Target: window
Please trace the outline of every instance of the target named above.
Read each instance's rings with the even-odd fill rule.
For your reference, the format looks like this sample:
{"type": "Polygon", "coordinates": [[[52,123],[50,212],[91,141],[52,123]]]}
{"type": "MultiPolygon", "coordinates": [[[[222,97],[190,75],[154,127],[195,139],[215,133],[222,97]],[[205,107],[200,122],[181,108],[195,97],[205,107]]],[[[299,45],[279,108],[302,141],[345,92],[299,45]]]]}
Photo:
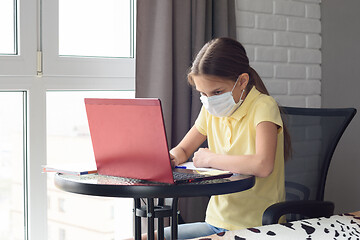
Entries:
{"type": "Polygon", "coordinates": [[[0,42],[0,54],[4,54],[4,55],[8,54],[12,55],[17,54],[17,47],[16,40],[17,40],[16,36],[17,32],[16,27],[16,11],[13,10],[16,9],[16,1],[12,0],[2,0],[0,3],[0,31],[1,35],[0,42]]]}
{"type": "MultiPolygon", "coordinates": [[[[37,11],[36,6],[38,5],[37,0],[1,0],[0,5],[0,76],[36,75],[36,57],[38,44],[37,43],[37,32],[38,32],[36,19],[37,19],[36,13],[37,11]]],[[[4,83],[2,83],[2,90],[4,87],[4,83]]],[[[7,79],[7,80],[11,81],[11,79],[7,79]]]]}
{"type": "MultiPolygon", "coordinates": [[[[88,215],[84,217],[93,219],[88,223],[89,229],[103,222],[107,223],[105,239],[122,239],[118,227],[124,217],[119,217],[120,212],[129,211],[127,222],[132,222],[131,207],[133,202],[113,199],[77,196],[63,192],[54,187],[51,175],[41,173],[41,166],[52,162],[69,161],[78,156],[77,160],[86,161],[92,159],[89,136],[86,132],[86,119],[83,114],[82,98],[91,96],[116,97],[134,97],[134,46],[133,42],[134,16],[134,0],[51,0],[1,0],[0,5],[0,109],[1,113],[0,140],[0,152],[0,164],[5,167],[0,170],[0,180],[12,184],[0,185],[0,213],[4,222],[1,226],[0,239],[27,239],[45,240],[61,237],[68,239],[78,239],[79,234],[84,234],[83,227],[75,224],[75,220],[79,222],[85,209],[88,215]],[[79,17],[70,20],[79,31],[73,33],[63,14],[79,17]],[[102,20],[95,29],[93,19],[86,18],[92,13],[102,20]],[[103,205],[105,211],[89,211],[89,207],[84,206],[84,202],[95,208],[103,205]],[[65,212],[58,211],[58,199],[64,199],[65,212]],[[16,215],[11,216],[13,221],[8,221],[9,209],[16,208],[16,215]],[[94,37],[94,41],[85,47],[83,36],[89,38],[94,37]],[[71,222],[68,215],[74,209],[71,222]],[[94,32],[89,31],[85,34],[85,29],[90,27],[94,32]],[[11,163],[16,165],[9,165],[9,158],[14,159],[11,163]],[[73,151],[69,151],[69,146],[75,146],[73,151]],[[12,174],[9,178],[9,172],[4,169],[10,169],[12,174]],[[18,231],[25,226],[25,231],[18,231]],[[5,192],[6,199],[2,197],[5,192]]],[[[91,238],[102,239],[104,232],[99,231],[91,238]]],[[[126,231],[132,232],[130,226],[126,231]]]]}
{"type": "MultiPolygon", "coordinates": [[[[58,199],[59,208],[48,208],[48,224],[53,230],[60,227],[67,235],[71,235],[71,239],[121,239],[128,238],[132,236],[133,223],[132,218],[132,207],[133,203],[132,199],[120,199],[96,197],[72,194],[67,193],[56,188],[53,183],[54,179],[52,174],[47,174],[47,192],[49,197],[58,199]],[[118,231],[118,226],[122,226],[121,231],[118,231]],[[59,224],[59,219],[61,219],[62,224],[59,224]]],[[[134,91],[48,91],[46,95],[47,101],[47,164],[68,163],[88,163],[90,162],[95,163],[87,120],[84,102],[84,98],[96,97],[97,98],[134,98],[134,91]]]]}
{"type": "Polygon", "coordinates": [[[23,111],[24,107],[23,102],[24,92],[0,92],[0,176],[0,212],[1,218],[0,223],[0,235],[1,239],[21,239],[23,232],[18,230],[23,228],[24,222],[24,185],[23,176],[24,170],[23,157],[24,151],[23,139],[24,131],[23,132],[24,121],[23,111]]]}
{"type": "Polygon", "coordinates": [[[120,9],[130,9],[130,0],[125,0],[59,0],[59,56],[66,56],[107,57],[132,57],[131,30],[131,16],[130,11],[123,11],[119,14],[120,9]],[[81,12],[81,18],[78,17],[81,12]]]}
{"type": "Polygon", "coordinates": [[[105,76],[114,78],[133,77],[133,71],[134,67],[133,58],[133,31],[134,19],[133,12],[134,8],[133,0],[55,0],[51,1],[43,1],[43,18],[42,27],[43,39],[42,43],[43,53],[43,58],[49,61],[44,63],[42,71],[46,75],[64,75],[93,77],[98,76],[105,76]],[[59,8],[53,6],[58,3],[59,8]]]}

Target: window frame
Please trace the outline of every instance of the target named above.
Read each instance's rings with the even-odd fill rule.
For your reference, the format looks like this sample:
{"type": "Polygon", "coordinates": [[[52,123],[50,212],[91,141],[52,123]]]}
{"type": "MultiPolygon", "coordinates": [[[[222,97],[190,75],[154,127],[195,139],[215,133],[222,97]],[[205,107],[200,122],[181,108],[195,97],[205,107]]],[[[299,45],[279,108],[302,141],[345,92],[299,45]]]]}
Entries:
{"type": "Polygon", "coordinates": [[[15,76],[34,75],[36,72],[36,58],[37,40],[35,32],[37,33],[38,29],[37,28],[36,14],[37,10],[37,0],[28,0],[30,1],[17,0],[16,9],[19,12],[16,14],[17,22],[16,20],[17,26],[17,34],[16,32],[17,37],[16,41],[17,47],[16,47],[18,54],[16,55],[0,55],[0,76],[9,75],[15,76]]]}
{"type": "MultiPolygon", "coordinates": [[[[67,62],[47,54],[51,45],[46,41],[53,40],[54,36],[50,36],[55,31],[48,29],[58,21],[47,22],[52,16],[47,12],[49,7],[54,13],[54,6],[58,6],[58,0],[17,0],[18,38],[19,45],[18,50],[18,55],[0,55],[0,91],[24,91],[24,99],[24,188],[25,194],[24,205],[24,238],[32,240],[47,240],[47,192],[46,175],[41,172],[41,166],[46,164],[47,151],[46,126],[46,92],[52,90],[58,91],[67,90],[79,91],[86,90],[116,90],[135,91],[135,57],[129,59],[121,58],[117,59],[113,58],[106,59],[88,58],[74,58],[67,62]],[[38,51],[43,51],[43,68],[39,68],[38,51]],[[43,70],[42,74],[37,74],[38,70],[43,70]],[[76,69],[75,64],[80,71],[76,69]]],[[[135,19],[136,0],[132,0],[132,18],[135,19]]],[[[132,31],[134,41],[136,32],[132,31]]],[[[134,23],[132,29],[136,28],[134,23]]]]}
{"type": "MultiPolygon", "coordinates": [[[[55,75],[58,76],[64,75],[71,76],[77,76],[92,77],[96,76],[107,77],[116,77],[125,78],[134,76],[134,35],[132,30],[131,34],[132,38],[130,42],[132,43],[131,47],[132,57],[130,58],[81,57],[71,56],[58,56],[59,36],[59,23],[58,19],[59,14],[58,10],[59,0],[43,0],[42,9],[43,14],[42,19],[42,34],[49,37],[43,38],[42,45],[44,62],[43,69],[43,74],[51,76],[55,75]]],[[[130,29],[134,29],[134,0],[129,0],[131,8],[130,21],[131,25],[130,29]]]]}

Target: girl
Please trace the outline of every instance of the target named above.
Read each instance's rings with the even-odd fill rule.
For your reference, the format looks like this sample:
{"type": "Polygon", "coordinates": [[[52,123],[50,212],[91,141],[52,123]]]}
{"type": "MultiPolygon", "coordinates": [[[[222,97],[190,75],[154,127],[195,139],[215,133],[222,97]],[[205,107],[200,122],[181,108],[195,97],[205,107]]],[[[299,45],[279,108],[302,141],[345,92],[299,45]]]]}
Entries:
{"type": "MultiPolygon", "coordinates": [[[[284,179],[284,152],[286,156],[289,151],[284,148],[284,135],[288,136],[284,130],[278,106],[274,99],[270,97],[262,81],[256,71],[249,66],[249,61],[244,48],[239,42],[228,38],[217,38],[205,44],[196,57],[188,75],[188,81],[200,94],[200,99],[203,105],[199,115],[194,125],[179,144],[170,151],[173,166],[186,162],[194,152],[193,160],[195,167],[208,167],[230,171],[234,173],[252,175],[256,176],[256,182],[254,187],[246,191],[227,195],[212,196],[207,207],[205,223],[197,223],[179,225],[179,239],[184,239],[205,236],[225,231],[257,226],[261,225],[262,215],[265,209],[272,204],[285,200],[284,179]],[[210,148],[198,148],[206,139],[210,148]]],[[[168,227],[165,231],[165,237],[169,240],[170,230],[168,227]]]]}

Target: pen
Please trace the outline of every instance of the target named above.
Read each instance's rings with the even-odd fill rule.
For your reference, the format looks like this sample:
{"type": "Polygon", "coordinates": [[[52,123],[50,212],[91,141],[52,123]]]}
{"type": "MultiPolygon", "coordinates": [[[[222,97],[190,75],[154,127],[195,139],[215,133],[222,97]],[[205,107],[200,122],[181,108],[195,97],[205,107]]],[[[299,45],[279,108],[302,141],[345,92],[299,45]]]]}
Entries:
{"type": "Polygon", "coordinates": [[[186,166],[175,166],[175,168],[186,169],[186,166]]]}

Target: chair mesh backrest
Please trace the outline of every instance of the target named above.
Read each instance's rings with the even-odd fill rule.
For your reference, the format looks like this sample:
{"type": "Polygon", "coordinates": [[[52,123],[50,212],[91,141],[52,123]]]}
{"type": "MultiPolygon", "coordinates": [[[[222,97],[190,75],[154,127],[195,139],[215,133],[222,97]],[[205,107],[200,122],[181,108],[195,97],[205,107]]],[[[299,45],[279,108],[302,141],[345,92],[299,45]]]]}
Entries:
{"type": "Polygon", "coordinates": [[[344,131],[355,114],[356,110],[352,108],[342,109],[325,109],[281,107],[283,120],[290,134],[292,146],[292,157],[288,159],[285,165],[286,196],[286,200],[323,200],[325,183],[329,165],[334,151],[338,142],[344,131]]]}

